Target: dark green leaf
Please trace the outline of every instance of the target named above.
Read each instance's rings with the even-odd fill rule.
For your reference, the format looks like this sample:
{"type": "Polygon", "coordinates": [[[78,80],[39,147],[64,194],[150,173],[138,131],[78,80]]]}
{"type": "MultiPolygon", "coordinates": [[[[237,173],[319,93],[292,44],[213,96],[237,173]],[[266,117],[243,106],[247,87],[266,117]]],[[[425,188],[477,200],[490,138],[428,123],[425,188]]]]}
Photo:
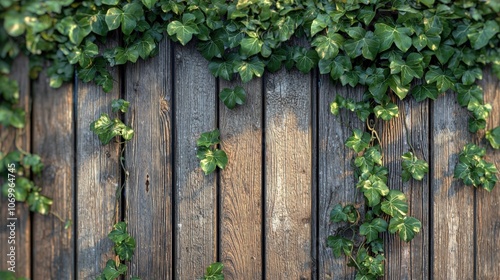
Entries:
{"type": "Polygon", "coordinates": [[[330,214],[330,221],[337,223],[342,221],[346,222],[348,217],[347,218],[347,214],[343,212],[343,208],[341,204],[337,204],[332,210],[330,214]]]}
{"type": "Polygon", "coordinates": [[[254,76],[259,77],[261,77],[264,72],[264,68],[265,66],[263,62],[257,57],[254,56],[251,60],[247,61],[240,61],[236,62],[235,68],[238,73],[239,73],[241,80],[245,83],[251,80],[254,76]]]}
{"type": "Polygon", "coordinates": [[[335,257],[339,258],[343,252],[346,255],[351,255],[353,248],[354,245],[352,241],[347,239],[340,236],[329,236],[327,239],[327,246],[331,248],[332,248],[335,257]]]}
{"type": "Polygon", "coordinates": [[[399,115],[398,107],[396,104],[392,103],[388,103],[387,105],[381,106],[383,105],[378,105],[373,109],[376,117],[387,121],[393,118],[394,117],[398,117],[399,115]]]}
{"type": "Polygon", "coordinates": [[[404,182],[408,181],[412,176],[416,180],[422,180],[425,175],[429,170],[428,163],[423,160],[418,159],[412,152],[408,152],[402,155],[403,160],[402,165],[403,172],[402,174],[404,182]]]}
{"type": "Polygon", "coordinates": [[[369,243],[377,239],[378,239],[378,234],[386,231],[388,225],[386,221],[380,218],[376,218],[369,223],[363,223],[360,227],[359,235],[363,235],[367,238],[366,242],[369,243]]]}
{"type": "Polygon", "coordinates": [[[500,149],[500,126],[490,130],[487,130],[485,134],[485,138],[489,141],[490,145],[495,149],[500,149]]]}
{"type": "Polygon", "coordinates": [[[439,93],[434,83],[429,85],[427,84],[425,85],[419,85],[415,86],[412,90],[412,94],[415,99],[419,102],[424,100],[428,98],[434,100],[439,96],[439,93]]]}
{"type": "Polygon", "coordinates": [[[112,111],[115,112],[122,111],[120,112],[125,113],[127,112],[130,105],[130,102],[127,101],[123,99],[113,99],[111,103],[112,111]]]}
{"type": "Polygon", "coordinates": [[[360,152],[368,147],[370,143],[371,139],[371,137],[369,133],[363,132],[362,131],[358,129],[354,129],[353,131],[353,135],[347,139],[346,143],[344,144],[348,147],[351,148],[356,152],[360,152]]]}
{"type": "Polygon", "coordinates": [[[220,133],[218,129],[215,129],[215,130],[207,132],[202,133],[198,139],[197,142],[197,146],[200,147],[204,147],[209,148],[209,147],[217,144],[220,143],[220,138],[219,140],[220,134],[220,133]]]}
{"type": "Polygon", "coordinates": [[[241,87],[237,85],[234,89],[226,88],[222,90],[219,94],[219,97],[226,107],[230,108],[228,109],[233,109],[236,105],[236,104],[240,105],[244,104],[244,103],[246,99],[246,94],[245,90],[241,87]]]}

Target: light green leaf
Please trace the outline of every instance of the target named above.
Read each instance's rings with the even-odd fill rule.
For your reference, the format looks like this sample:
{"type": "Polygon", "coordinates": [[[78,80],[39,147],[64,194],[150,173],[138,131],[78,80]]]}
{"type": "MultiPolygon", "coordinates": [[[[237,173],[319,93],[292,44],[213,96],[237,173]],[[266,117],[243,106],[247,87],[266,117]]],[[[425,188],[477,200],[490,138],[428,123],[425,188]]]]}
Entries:
{"type": "Polygon", "coordinates": [[[387,194],[386,200],[382,202],[381,206],[381,210],[392,217],[404,216],[407,214],[408,210],[408,205],[406,201],[406,197],[401,191],[397,190],[390,190],[388,196],[387,194]]]}
{"type": "Polygon", "coordinates": [[[347,32],[353,39],[346,40],[344,45],[344,49],[348,56],[352,58],[355,58],[361,55],[365,58],[370,60],[374,60],[379,51],[380,44],[378,38],[370,31],[366,32],[365,30],[360,27],[350,27],[347,32]]]}
{"type": "Polygon", "coordinates": [[[320,59],[332,59],[336,57],[339,52],[340,46],[342,46],[344,39],[340,34],[329,32],[326,36],[320,35],[315,37],[311,45],[314,46],[317,53],[320,59]]]}
{"type": "Polygon", "coordinates": [[[399,113],[397,104],[392,103],[388,103],[388,104],[384,106],[380,105],[377,105],[374,109],[375,116],[384,120],[387,121],[393,118],[394,117],[398,117],[399,113]]]}
{"type": "Polygon", "coordinates": [[[412,176],[416,180],[422,180],[425,175],[429,171],[429,167],[427,163],[423,160],[418,159],[412,152],[408,152],[402,155],[403,160],[402,164],[403,174],[402,172],[403,181],[408,181],[412,176]]]}
{"type": "Polygon", "coordinates": [[[337,204],[332,210],[330,213],[330,221],[337,223],[342,221],[346,222],[348,217],[347,218],[347,214],[343,212],[343,208],[341,204],[337,204]]]}
{"type": "Polygon", "coordinates": [[[158,1],[159,0],[141,0],[144,6],[151,10],[158,1]]]}
{"type": "Polygon", "coordinates": [[[241,80],[245,83],[251,80],[254,76],[259,77],[261,77],[264,72],[265,65],[259,58],[254,56],[251,60],[247,61],[240,61],[236,62],[235,68],[238,73],[239,73],[241,80]]]}
{"type": "Polygon", "coordinates": [[[399,232],[399,235],[402,240],[407,242],[413,239],[416,233],[420,231],[421,226],[421,222],[415,218],[406,216],[403,217],[395,217],[391,218],[389,225],[389,231],[392,233],[399,232]]]}
{"type": "Polygon", "coordinates": [[[500,126],[490,130],[487,130],[485,134],[485,138],[489,141],[490,145],[495,149],[500,149],[500,126]]]}
{"type": "Polygon", "coordinates": [[[394,42],[399,49],[404,52],[407,52],[412,45],[412,40],[411,38],[412,32],[410,28],[404,27],[391,26],[387,24],[383,23],[376,23],[375,26],[375,34],[378,39],[380,43],[380,52],[389,49],[394,42]]]}
{"type": "Polygon", "coordinates": [[[219,140],[220,135],[220,131],[217,129],[215,129],[215,130],[207,132],[202,133],[198,139],[197,142],[197,146],[200,147],[204,147],[209,148],[209,147],[217,144],[220,143],[220,138],[219,140]]]}
{"type": "Polygon", "coordinates": [[[500,26],[495,20],[489,20],[484,23],[479,23],[472,25],[471,29],[467,35],[472,46],[476,51],[486,46],[489,42],[500,30],[500,26]]]}
{"type": "Polygon", "coordinates": [[[348,147],[351,148],[356,152],[358,153],[365,149],[369,146],[371,139],[371,135],[358,129],[354,129],[353,131],[353,135],[347,139],[346,143],[344,144],[348,147]]]}
{"type": "Polygon", "coordinates": [[[241,40],[240,44],[241,48],[240,50],[242,55],[249,56],[255,55],[261,51],[263,43],[259,38],[245,38],[241,40]]]}

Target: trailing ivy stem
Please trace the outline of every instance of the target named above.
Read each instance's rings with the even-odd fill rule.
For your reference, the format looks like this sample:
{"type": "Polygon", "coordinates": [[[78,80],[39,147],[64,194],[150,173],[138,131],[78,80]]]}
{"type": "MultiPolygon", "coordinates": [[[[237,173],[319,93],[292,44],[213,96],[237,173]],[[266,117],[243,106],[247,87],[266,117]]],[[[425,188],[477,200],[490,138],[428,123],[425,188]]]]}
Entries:
{"type": "Polygon", "coordinates": [[[381,152],[383,149],[382,143],[376,130],[375,129],[375,125],[374,123],[372,127],[370,124],[370,119],[367,118],[366,123],[367,126],[371,133],[373,139],[374,138],[375,138],[380,146],[381,152]]]}
{"type": "Polygon", "coordinates": [[[63,223],[67,222],[63,219],[62,218],[62,217],[55,212],[51,211],[48,213],[54,216],[63,223]]]}
{"type": "Polygon", "coordinates": [[[360,270],[361,272],[361,268],[354,258],[353,259],[352,254],[349,254],[349,256],[356,266],[359,272],[360,270]]]}
{"type": "MultiPolygon", "coordinates": [[[[21,135],[19,134],[21,130],[19,128],[16,132],[15,139],[15,141],[14,139],[16,149],[17,149],[24,155],[30,154],[28,152],[23,149],[23,148],[19,146],[18,139],[18,137],[21,135]]],[[[24,133],[23,131],[22,133],[24,133]]]]}
{"type": "Polygon", "coordinates": [[[412,151],[414,156],[416,157],[417,155],[415,150],[411,142],[410,137],[410,131],[408,125],[404,116],[406,116],[405,110],[406,110],[404,105],[402,106],[403,116],[403,121],[406,131],[406,139],[408,144],[412,151]]]}

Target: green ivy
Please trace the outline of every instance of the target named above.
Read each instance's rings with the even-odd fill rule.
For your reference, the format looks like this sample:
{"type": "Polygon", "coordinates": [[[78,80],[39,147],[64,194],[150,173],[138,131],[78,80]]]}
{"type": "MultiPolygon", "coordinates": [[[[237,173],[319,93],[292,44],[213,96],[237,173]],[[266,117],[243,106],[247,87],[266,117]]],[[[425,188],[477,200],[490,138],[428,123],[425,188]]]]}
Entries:
{"type": "Polygon", "coordinates": [[[202,279],[205,280],[224,280],[223,270],[224,266],[223,264],[219,262],[216,262],[211,264],[206,268],[206,272],[202,279]]]}
{"type": "Polygon", "coordinates": [[[220,142],[220,133],[218,129],[214,130],[209,132],[202,133],[197,141],[197,156],[200,161],[200,166],[203,171],[207,175],[215,171],[216,167],[223,169],[227,166],[228,160],[226,153],[222,150],[215,148],[220,142]]]}

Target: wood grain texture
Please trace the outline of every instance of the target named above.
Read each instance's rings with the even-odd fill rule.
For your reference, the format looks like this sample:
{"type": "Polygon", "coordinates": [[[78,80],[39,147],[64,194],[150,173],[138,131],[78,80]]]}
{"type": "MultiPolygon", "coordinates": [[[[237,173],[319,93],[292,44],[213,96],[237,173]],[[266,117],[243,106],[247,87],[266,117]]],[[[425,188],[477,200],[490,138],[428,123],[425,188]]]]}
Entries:
{"type": "Polygon", "coordinates": [[[355,270],[347,265],[349,260],[345,258],[335,258],[331,249],[327,247],[326,242],[329,235],[333,235],[338,228],[338,224],[330,222],[330,213],[334,206],[340,203],[344,205],[353,203],[359,206],[362,212],[364,201],[362,194],[356,188],[357,179],[354,175],[353,162],[356,153],[343,144],[352,133],[352,129],[365,129],[364,123],[357,118],[355,114],[342,109],[338,117],[330,113],[329,104],[334,101],[337,94],[346,98],[350,98],[358,101],[362,99],[364,88],[342,87],[339,83],[335,86],[328,75],[320,75],[319,82],[318,139],[319,143],[318,162],[318,212],[318,258],[317,262],[318,272],[318,279],[326,280],[333,279],[355,279],[355,270]]]}
{"type": "Polygon", "coordinates": [[[133,127],[135,134],[131,141],[125,146],[126,170],[130,173],[126,185],[126,208],[125,219],[128,223],[129,232],[136,240],[136,250],[130,266],[129,274],[144,279],[172,279],[172,218],[171,213],[172,177],[172,83],[171,52],[170,41],[164,39],[159,46],[159,54],[145,62],[141,60],[125,69],[126,80],[125,89],[125,100],[132,102],[125,122],[133,127]]]}
{"type": "Polygon", "coordinates": [[[174,161],[175,209],[175,244],[176,264],[174,279],[196,279],[203,276],[206,267],[217,260],[217,201],[216,178],[215,173],[205,176],[199,165],[199,161],[196,156],[196,141],[203,132],[211,131],[216,128],[217,103],[216,98],[216,80],[210,73],[208,69],[208,62],[204,60],[195,48],[195,43],[182,47],[175,45],[174,50],[174,71],[175,75],[174,112],[174,133],[175,157],[174,161]]]}
{"type": "Polygon", "coordinates": [[[33,215],[33,279],[75,279],[74,258],[75,254],[74,233],[74,226],[64,230],[65,223],[59,220],[56,215],[65,220],[73,220],[74,210],[74,193],[75,189],[74,170],[74,138],[73,85],[69,83],[56,90],[49,86],[49,79],[43,72],[33,86],[33,114],[37,116],[32,121],[33,131],[33,139],[32,148],[33,152],[40,155],[44,163],[44,168],[41,176],[37,176],[35,180],[36,185],[42,187],[42,194],[51,198],[53,202],[51,210],[55,215],[33,215]]]}
{"type": "MultiPolygon", "coordinates": [[[[31,111],[30,80],[28,75],[29,69],[29,62],[27,57],[21,55],[13,62],[10,77],[14,79],[18,82],[19,90],[19,99],[18,108],[22,108],[26,112],[25,119],[25,126],[23,129],[5,128],[0,125],[0,151],[4,152],[8,152],[16,150],[16,146],[26,151],[30,151],[31,147],[30,139],[31,137],[31,111]]],[[[16,276],[21,277],[31,277],[31,226],[30,211],[25,203],[16,203],[16,215],[17,219],[16,224],[16,276]]],[[[9,266],[7,263],[7,255],[12,244],[8,244],[9,230],[5,225],[0,228],[0,270],[6,270],[9,266]]],[[[6,221],[8,214],[7,199],[2,195],[0,195],[0,215],[1,219],[6,221]]],[[[3,185],[4,178],[0,178],[0,186],[3,185]]]]}
{"type": "Polygon", "coordinates": [[[388,167],[388,188],[401,190],[406,195],[409,208],[408,215],[418,219],[423,223],[420,231],[411,242],[403,242],[397,234],[384,234],[385,254],[385,279],[420,279],[429,277],[429,187],[429,175],[425,176],[422,181],[411,179],[403,184],[401,176],[402,168],[402,155],[407,152],[413,152],[416,157],[429,163],[430,158],[429,151],[429,102],[416,102],[413,98],[402,101],[393,100],[399,106],[399,116],[387,122],[379,119],[377,129],[383,145],[383,164],[388,167]]]}
{"type": "Polygon", "coordinates": [[[458,105],[455,94],[447,92],[431,104],[431,138],[433,142],[431,146],[431,159],[429,178],[431,178],[431,236],[432,236],[430,249],[431,255],[431,274],[433,279],[474,279],[474,189],[465,185],[460,181],[453,178],[454,168],[458,160],[458,155],[467,142],[471,142],[471,135],[467,130],[467,110],[458,105]]]}
{"type": "MultiPolygon", "coordinates": [[[[77,250],[77,279],[93,279],[102,272],[107,260],[113,258],[112,243],[107,237],[116,221],[115,216],[116,189],[121,186],[120,145],[114,141],[104,146],[100,142],[97,135],[90,130],[90,124],[99,118],[101,113],[107,113],[113,117],[118,116],[111,111],[111,101],[120,97],[121,85],[118,71],[115,67],[112,71],[114,82],[112,92],[104,93],[102,88],[92,83],[78,82],[77,93],[77,118],[76,122],[77,130],[77,150],[76,169],[77,175],[76,179],[77,189],[77,222],[76,226],[77,250]]],[[[110,46],[117,44],[109,42],[110,46]]]]}
{"type": "Polygon", "coordinates": [[[247,93],[247,99],[244,105],[236,107],[232,110],[228,109],[223,103],[219,101],[220,115],[219,119],[222,143],[221,147],[228,155],[229,163],[225,170],[221,172],[220,193],[220,232],[221,260],[225,266],[224,271],[225,279],[262,279],[262,112],[262,79],[256,79],[242,85],[240,81],[230,82],[220,80],[219,89],[233,88],[241,85],[247,93]]]}
{"type": "Polygon", "coordinates": [[[266,76],[265,85],[265,191],[265,208],[266,274],[265,279],[312,279],[312,252],[311,231],[312,207],[312,162],[311,95],[313,89],[310,76],[300,73],[296,70],[289,72],[283,69],[277,73],[266,76]]]}
{"type": "MultiPolygon", "coordinates": [[[[491,193],[481,189],[476,190],[476,203],[477,207],[476,226],[477,243],[476,244],[476,279],[497,279],[500,274],[500,238],[499,240],[500,233],[500,203],[500,183],[497,183],[491,193]]],[[[500,126],[500,82],[489,69],[484,74],[482,83],[480,83],[485,93],[485,102],[491,104],[493,109],[488,120],[488,124],[487,128],[490,129],[500,126]]],[[[500,150],[493,150],[488,143],[486,161],[495,163],[498,170],[500,170],[500,150]]]]}

